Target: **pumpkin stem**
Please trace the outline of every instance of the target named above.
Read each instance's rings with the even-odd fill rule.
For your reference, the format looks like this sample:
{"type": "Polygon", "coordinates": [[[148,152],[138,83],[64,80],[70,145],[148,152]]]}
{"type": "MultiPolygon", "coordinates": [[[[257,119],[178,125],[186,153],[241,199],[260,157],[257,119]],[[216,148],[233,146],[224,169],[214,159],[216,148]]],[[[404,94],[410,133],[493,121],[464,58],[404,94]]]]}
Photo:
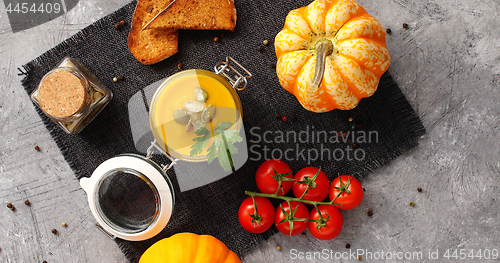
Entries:
{"type": "Polygon", "coordinates": [[[323,39],[318,42],[316,46],[317,54],[316,67],[314,76],[311,85],[311,92],[316,92],[319,87],[321,84],[323,78],[325,67],[326,61],[326,57],[330,55],[333,51],[334,47],[331,41],[326,39],[323,39]]]}

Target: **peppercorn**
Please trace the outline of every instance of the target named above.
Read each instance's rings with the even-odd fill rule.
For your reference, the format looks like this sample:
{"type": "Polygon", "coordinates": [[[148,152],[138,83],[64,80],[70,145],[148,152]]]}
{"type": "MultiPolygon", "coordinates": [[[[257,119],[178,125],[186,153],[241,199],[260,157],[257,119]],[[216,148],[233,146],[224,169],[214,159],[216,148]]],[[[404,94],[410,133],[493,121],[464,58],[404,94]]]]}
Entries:
{"type": "Polygon", "coordinates": [[[113,79],[113,82],[117,82],[118,80],[117,76],[116,78],[115,76],[113,79]]]}
{"type": "Polygon", "coordinates": [[[120,23],[120,25],[124,26],[125,24],[126,26],[126,22],[123,20],[121,20],[120,23]]]}
{"type": "Polygon", "coordinates": [[[360,256],[358,256],[358,260],[361,261],[362,259],[362,257],[360,256]]]}
{"type": "Polygon", "coordinates": [[[42,263],[48,263],[48,262],[44,260],[42,263]]]}
{"type": "Polygon", "coordinates": [[[52,229],[51,231],[55,236],[58,232],[57,229],[52,229]]]}
{"type": "Polygon", "coordinates": [[[402,24],[404,25],[402,25],[404,29],[408,29],[408,24],[404,23],[402,24]]]}
{"type": "Polygon", "coordinates": [[[179,63],[177,66],[178,69],[181,70],[183,69],[183,65],[179,63]]]}
{"type": "Polygon", "coordinates": [[[348,249],[352,246],[350,244],[346,244],[345,248],[346,247],[348,249]]]}
{"type": "Polygon", "coordinates": [[[294,114],[293,113],[290,117],[291,122],[292,121],[295,121],[296,119],[296,115],[294,114]]]}
{"type": "Polygon", "coordinates": [[[355,142],[353,145],[354,150],[355,149],[359,148],[358,147],[358,146],[355,142]]]}
{"type": "Polygon", "coordinates": [[[420,188],[417,188],[418,193],[419,192],[422,192],[422,188],[418,187],[420,188]]]}
{"type": "Polygon", "coordinates": [[[122,25],[120,23],[116,23],[114,26],[114,27],[116,30],[120,30],[122,25]]]}
{"type": "Polygon", "coordinates": [[[387,34],[391,34],[392,30],[389,28],[387,28],[386,31],[387,34]]]}
{"type": "Polygon", "coordinates": [[[367,213],[367,214],[369,217],[373,216],[373,213],[370,209],[367,213]]]}
{"type": "Polygon", "coordinates": [[[301,235],[302,237],[306,237],[306,233],[303,232],[301,235]]]}
{"type": "Polygon", "coordinates": [[[353,117],[349,117],[348,121],[351,122],[353,121],[353,117]]]}
{"type": "Polygon", "coordinates": [[[362,128],[362,124],[359,123],[355,126],[359,129],[362,128]]]}
{"type": "Polygon", "coordinates": [[[124,76],[120,75],[118,76],[118,80],[124,80],[124,76]]]}
{"type": "Polygon", "coordinates": [[[67,227],[67,223],[63,222],[62,225],[63,227],[67,227]]]}
{"type": "Polygon", "coordinates": [[[281,251],[282,247],[281,249],[281,246],[278,245],[276,248],[276,250],[281,251]]]}
{"type": "Polygon", "coordinates": [[[215,43],[219,42],[219,38],[218,37],[214,37],[214,42],[217,42],[215,43]]]}
{"type": "Polygon", "coordinates": [[[7,206],[8,208],[12,208],[13,206],[13,204],[12,203],[8,203],[7,206]]]}
{"type": "Polygon", "coordinates": [[[30,204],[31,204],[29,200],[25,200],[24,204],[25,202],[25,205],[30,206],[30,204]]]}
{"type": "Polygon", "coordinates": [[[280,119],[281,119],[281,117],[280,113],[276,113],[275,116],[275,118],[280,119]]]}
{"type": "Polygon", "coordinates": [[[264,48],[262,46],[258,46],[258,50],[259,52],[263,52],[264,48]]]}
{"type": "Polygon", "coordinates": [[[268,40],[264,40],[263,43],[264,45],[268,45],[269,41],[268,40]]]}
{"type": "Polygon", "coordinates": [[[9,209],[11,209],[11,211],[15,211],[16,210],[15,206],[13,206],[9,209]]]}
{"type": "Polygon", "coordinates": [[[39,146],[35,146],[34,148],[36,151],[40,151],[40,150],[39,146]]]}
{"type": "Polygon", "coordinates": [[[410,202],[409,206],[410,205],[412,207],[415,205],[414,202],[410,202]]]}
{"type": "Polygon", "coordinates": [[[343,135],[344,139],[345,138],[348,136],[347,132],[344,132],[343,135]]]}

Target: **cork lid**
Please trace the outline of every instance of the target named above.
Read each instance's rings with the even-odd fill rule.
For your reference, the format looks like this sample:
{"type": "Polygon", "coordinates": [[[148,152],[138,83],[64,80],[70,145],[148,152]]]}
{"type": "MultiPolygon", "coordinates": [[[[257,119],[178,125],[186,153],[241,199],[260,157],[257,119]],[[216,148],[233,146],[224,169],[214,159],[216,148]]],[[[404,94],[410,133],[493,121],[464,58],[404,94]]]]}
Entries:
{"type": "Polygon", "coordinates": [[[60,70],[49,74],[43,79],[38,92],[38,97],[40,106],[43,111],[52,116],[59,118],[63,118],[71,116],[79,112],[85,104],[87,94],[86,89],[80,78],[68,71],[60,70]]]}

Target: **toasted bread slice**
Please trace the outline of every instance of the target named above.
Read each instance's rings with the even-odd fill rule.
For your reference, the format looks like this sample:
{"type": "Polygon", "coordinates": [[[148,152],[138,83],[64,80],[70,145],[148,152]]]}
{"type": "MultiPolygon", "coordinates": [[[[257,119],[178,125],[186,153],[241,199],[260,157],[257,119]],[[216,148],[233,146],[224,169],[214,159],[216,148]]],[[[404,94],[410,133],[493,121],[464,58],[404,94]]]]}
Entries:
{"type": "Polygon", "coordinates": [[[136,59],[142,63],[147,65],[154,64],[173,55],[178,52],[178,33],[177,29],[152,29],[142,30],[142,27],[152,19],[162,9],[153,7],[157,0],[139,0],[134,13],[130,32],[128,38],[128,45],[129,49],[136,59]]]}
{"type": "MultiPolygon", "coordinates": [[[[147,28],[161,29],[182,29],[205,30],[234,30],[237,18],[234,0],[176,0],[171,6],[151,23],[147,28]]],[[[171,0],[156,0],[155,2],[160,3],[160,8],[162,9],[168,5],[171,0]]]]}

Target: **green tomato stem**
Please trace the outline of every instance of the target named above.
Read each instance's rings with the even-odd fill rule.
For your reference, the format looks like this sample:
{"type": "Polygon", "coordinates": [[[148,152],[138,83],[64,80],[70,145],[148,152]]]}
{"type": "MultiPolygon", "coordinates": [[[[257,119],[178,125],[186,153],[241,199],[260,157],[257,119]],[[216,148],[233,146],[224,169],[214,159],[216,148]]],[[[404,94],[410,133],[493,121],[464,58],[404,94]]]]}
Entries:
{"type": "Polygon", "coordinates": [[[284,196],[281,196],[276,194],[272,194],[258,193],[249,191],[245,191],[245,195],[246,194],[253,197],[258,196],[264,197],[273,198],[284,200],[289,202],[291,201],[295,201],[312,205],[319,205],[323,204],[328,205],[340,206],[342,205],[336,204],[334,204],[330,202],[324,202],[305,200],[300,198],[296,198],[284,196]]]}

